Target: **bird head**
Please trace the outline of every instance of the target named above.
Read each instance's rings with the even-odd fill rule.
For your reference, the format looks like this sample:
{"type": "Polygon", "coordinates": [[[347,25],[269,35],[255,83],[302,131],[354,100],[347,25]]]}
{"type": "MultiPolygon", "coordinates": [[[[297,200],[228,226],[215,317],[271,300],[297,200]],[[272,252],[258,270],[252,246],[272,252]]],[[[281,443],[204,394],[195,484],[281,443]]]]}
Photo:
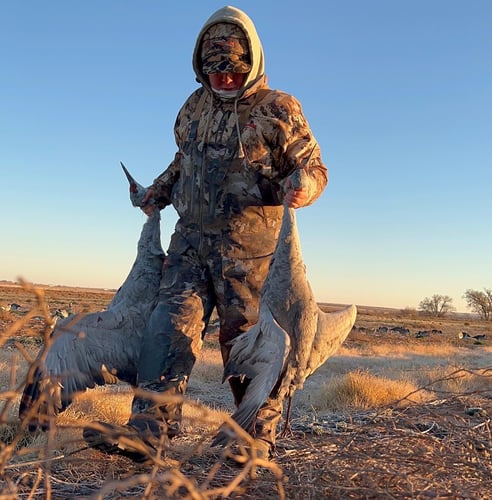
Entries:
{"type": "MultiPolygon", "coordinates": [[[[138,183],[130,174],[122,162],[120,162],[122,168],[129,182],[129,186],[130,198],[132,205],[136,207],[143,207],[144,205],[142,201],[147,191],[147,188],[138,183]]],[[[152,202],[150,199],[146,204],[146,205],[152,202]]]]}

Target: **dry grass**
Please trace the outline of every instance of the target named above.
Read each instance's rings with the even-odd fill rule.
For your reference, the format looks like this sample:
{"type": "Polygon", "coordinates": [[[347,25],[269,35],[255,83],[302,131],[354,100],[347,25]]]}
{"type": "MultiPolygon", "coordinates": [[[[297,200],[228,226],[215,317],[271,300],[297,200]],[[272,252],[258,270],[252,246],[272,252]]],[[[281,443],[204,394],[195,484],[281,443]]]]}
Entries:
{"type": "Polygon", "coordinates": [[[232,402],[227,384],[221,385],[222,367],[215,335],[209,336],[194,370],[184,408],[184,433],[170,443],[163,442],[161,450],[148,465],[137,465],[123,457],[106,455],[86,447],[81,435],[82,427],[98,420],[121,424],[128,420],[133,389],[124,384],[97,388],[79,395],[48,433],[29,433],[17,416],[19,396],[30,363],[48,339],[50,314],[56,306],[89,311],[103,309],[113,296],[110,292],[70,289],[48,289],[45,294],[31,287],[1,289],[0,303],[11,301],[24,305],[22,312],[2,312],[0,319],[0,494],[4,498],[192,498],[201,499],[230,497],[241,498],[343,499],[374,498],[488,498],[492,489],[492,439],[490,420],[492,413],[492,351],[488,340],[481,343],[459,343],[457,332],[464,329],[473,333],[490,333],[489,325],[469,319],[453,318],[437,321],[417,317],[411,312],[370,309],[359,314],[358,326],[374,328],[381,324],[404,325],[413,331],[438,328],[444,332],[438,337],[423,337],[351,333],[343,348],[307,381],[304,389],[295,395],[291,420],[291,433],[279,438],[274,462],[255,458],[252,440],[238,429],[240,447],[223,450],[211,449],[209,443],[221,423],[229,420],[232,402]]]}
{"type": "Polygon", "coordinates": [[[412,382],[404,380],[393,380],[388,378],[376,376],[367,371],[358,370],[339,377],[321,387],[313,404],[321,410],[335,411],[340,410],[360,410],[380,408],[390,404],[397,406],[406,405],[410,403],[421,403],[427,400],[431,399],[430,395],[424,396],[412,382]]]}

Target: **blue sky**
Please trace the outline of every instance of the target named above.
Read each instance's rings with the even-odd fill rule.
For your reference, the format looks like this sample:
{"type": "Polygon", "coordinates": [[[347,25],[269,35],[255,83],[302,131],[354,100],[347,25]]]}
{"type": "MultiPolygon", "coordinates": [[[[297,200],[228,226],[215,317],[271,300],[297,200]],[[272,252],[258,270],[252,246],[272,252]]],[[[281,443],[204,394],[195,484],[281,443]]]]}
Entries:
{"type": "MultiPolygon", "coordinates": [[[[289,1],[236,1],[234,5],[246,11],[253,19],[263,43],[270,85],[297,96],[321,147],[330,175],[329,186],[315,205],[296,211],[308,275],[318,301],[396,307],[417,307],[422,299],[437,293],[451,296],[458,310],[467,310],[461,295],[468,289],[492,288],[491,248],[492,178],[492,4],[487,0],[401,0],[289,1]]],[[[166,168],[174,153],[173,122],[182,103],[196,87],[190,61],[196,35],[208,16],[226,3],[213,1],[106,0],[23,2],[8,0],[1,3],[0,28],[1,91],[0,96],[1,246],[0,279],[15,280],[20,277],[35,283],[115,288],[123,282],[135,258],[136,244],[145,216],[129,204],[126,181],[118,163],[122,161],[142,184],[148,184],[166,168]]],[[[176,219],[172,207],[162,212],[163,245],[165,249],[176,219]]]]}

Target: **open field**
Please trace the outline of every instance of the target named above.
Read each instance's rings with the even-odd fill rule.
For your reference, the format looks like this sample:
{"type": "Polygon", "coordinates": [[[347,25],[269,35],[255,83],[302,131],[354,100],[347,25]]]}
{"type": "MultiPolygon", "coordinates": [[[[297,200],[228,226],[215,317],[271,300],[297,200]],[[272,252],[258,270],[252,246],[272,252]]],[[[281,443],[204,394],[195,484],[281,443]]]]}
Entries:
{"type": "MultiPolygon", "coordinates": [[[[47,329],[47,315],[64,310],[74,313],[104,310],[115,291],[61,287],[38,287],[32,291],[0,282],[0,306],[19,304],[18,310],[0,311],[0,434],[0,494],[5,498],[216,498],[232,496],[236,498],[342,499],[427,498],[492,499],[492,323],[479,321],[468,315],[435,319],[418,316],[415,312],[360,306],[356,325],[341,349],[307,381],[305,388],[294,396],[290,433],[279,438],[273,462],[260,463],[240,449],[228,452],[210,448],[209,443],[221,422],[233,408],[229,389],[220,383],[222,374],[216,331],[206,336],[203,349],[192,375],[185,410],[184,433],[169,444],[164,442],[161,458],[151,465],[136,465],[125,457],[109,456],[87,448],[81,436],[83,426],[96,419],[124,424],[129,415],[132,390],[125,384],[100,387],[80,395],[67,411],[57,417],[56,428],[47,433],[28,434],[17,418],[18,400],[30,362],[43,345],[42,335],[47,329]],[[226,453],[235,453],[245,464],[241,468],[226,453]]],[[[325,310],[338,307],[323,303],[325,310]]]]}

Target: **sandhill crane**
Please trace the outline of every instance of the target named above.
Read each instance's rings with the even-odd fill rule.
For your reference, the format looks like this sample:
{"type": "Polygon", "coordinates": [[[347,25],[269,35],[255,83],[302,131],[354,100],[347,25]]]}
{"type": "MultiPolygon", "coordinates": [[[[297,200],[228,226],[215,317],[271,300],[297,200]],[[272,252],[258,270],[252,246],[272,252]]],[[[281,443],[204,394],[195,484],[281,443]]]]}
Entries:
{"type": "Polygon", "coordinates": [[[33,364],[28,375],[19,410],[21,418],[28,418],[31,430],[39,425],[46,428],[46,414],[55,414],[63,410],[70,404],[75,393],[108,382],[115,383],[118,379],[133,385],[136,384],[137,368],[139,357],[141,340],[149,317],[157,301],[164,256],[160,236],[160,210],[154,210],[144,223],[138,244],[136,259],[127,278],[117,292],[106,310],[84,315],[74,315],[58,321],[51,335],[52,342],[33,364]],[[49,391],[53,399],[48,406],[38,401],[45,390],[49,391]]]}
{"type": "MultiPolygon", "coordinates": [[[[306,378],[315,372],[338,348],[345,339],[354,325],[356,317],[356,307],[352,305],[339,311],[328,313],[321,311],[317,304],[306,276],[294,210],[284,207],[282,226],[266,280],[263,286],[259,306],[259,318],[257,324],[233,340],[229,358],[224,369],[224,381],[232,377],[250,380],[243,399],[232,417],[246,431],[251,432],[257,412],[270,395],[274,397],[292,397],[295,391],[302,388],[306,378]]],[[[224,445],[229,439],[226,429],[222,426],[211,445],[224,445]]]]}

